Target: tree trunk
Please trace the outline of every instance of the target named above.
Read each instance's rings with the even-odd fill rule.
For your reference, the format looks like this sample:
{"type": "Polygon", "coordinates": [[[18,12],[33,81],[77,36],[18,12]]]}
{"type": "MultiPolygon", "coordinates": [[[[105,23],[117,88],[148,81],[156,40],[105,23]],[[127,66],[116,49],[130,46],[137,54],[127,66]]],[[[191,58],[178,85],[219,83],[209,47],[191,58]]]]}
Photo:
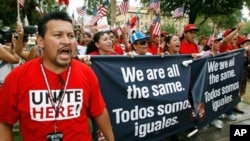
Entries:
{"type": "Polygon", "coordinates": [[[195,21],[197,17],[198,12],[202,4],[202,1],[197,1],[193,3],[190,3],[190,7],[189,18],[189,23],[193,23],[191,24],[195,23],[195,21]]]}
{"type": "Polygon", "coordinates": [[[111,27],[114,26],[115,22],[116,24],[116,0],[111,0],[111,15],[110,13],[111,17],[111,25],[110,23],[111,27]]]}

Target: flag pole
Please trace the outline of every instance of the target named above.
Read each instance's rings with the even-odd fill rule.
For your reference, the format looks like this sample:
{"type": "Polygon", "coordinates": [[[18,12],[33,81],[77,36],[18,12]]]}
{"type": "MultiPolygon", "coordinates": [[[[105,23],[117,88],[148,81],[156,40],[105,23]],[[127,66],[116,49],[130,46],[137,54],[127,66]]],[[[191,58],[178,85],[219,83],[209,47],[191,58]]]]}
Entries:
{"type": "Polygon", "coordinates": [[[136,12],[137,20],[137,26],[136,24],[137,28],[137,31],[141,30],[140,29],[140,22],[141,14],[141,10],[138,9],[138,6],[137,9],[137,14],[136,12]]]}
{"type": "Polygon", "coordinates": [[[86,4],[86,0],[82,1],[85,3],[83,4],[85,8],[85,13],[83,17],[81,18],[83,18],[82,21],[82,28],[84,31],[84,24],[85,20],[84,16],[86,15],[87,8],[86,4]]]}
{"type": "MultiPolygon", "coordinates": [[[[213,26],[212,33],[213,31],[212,35],[213,33],[213,38],[215,38],[215,23],[213,23],[213,26]]],[[[214,40],[213,42],[211,50],[213,54],[214,50],[214,48],[213,50],[214,46],[214,40]]]]}
{"type": "Polygon", "coordinates": [[[179,32],[182,31],[182,25],[183,17],[179,17],[177,18],[179,22],[179,32]]]}
{"type": "Polygon", "coordinates": [[[21,22],[20,17],[20,12],[19,1],[17,0],[17,21],[20,22],[21,22]]]}

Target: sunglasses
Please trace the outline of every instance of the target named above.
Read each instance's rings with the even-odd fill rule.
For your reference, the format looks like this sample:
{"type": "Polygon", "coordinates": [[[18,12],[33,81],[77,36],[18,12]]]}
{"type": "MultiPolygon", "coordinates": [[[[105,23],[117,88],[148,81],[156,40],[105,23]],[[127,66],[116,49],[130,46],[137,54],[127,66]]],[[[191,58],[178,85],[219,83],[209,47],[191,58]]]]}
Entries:
{"type": "Polygon", "coordinates": [[[140,40],[136,43],[138,44],[139,42],[139,45],[144,45],[148,44],[148,41],[146,40],[140,40]]]}

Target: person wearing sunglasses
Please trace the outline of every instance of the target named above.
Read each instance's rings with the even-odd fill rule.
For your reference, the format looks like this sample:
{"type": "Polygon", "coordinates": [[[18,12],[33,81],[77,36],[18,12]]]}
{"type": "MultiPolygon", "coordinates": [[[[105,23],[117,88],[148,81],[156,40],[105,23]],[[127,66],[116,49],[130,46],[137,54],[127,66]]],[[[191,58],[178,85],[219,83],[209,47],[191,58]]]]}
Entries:
{"type": "Polygon", "coordinates": [[[148,42],[150,37],[149,36],[145,36],[142,32],[138,31],[135,32],[131,34],[133,35],[130,36],[130,40],[132,48],[132,51],[128,53],[127,54],[132,57],[138,55],[152,55],[152,53],[148,52],[148,42]]]}

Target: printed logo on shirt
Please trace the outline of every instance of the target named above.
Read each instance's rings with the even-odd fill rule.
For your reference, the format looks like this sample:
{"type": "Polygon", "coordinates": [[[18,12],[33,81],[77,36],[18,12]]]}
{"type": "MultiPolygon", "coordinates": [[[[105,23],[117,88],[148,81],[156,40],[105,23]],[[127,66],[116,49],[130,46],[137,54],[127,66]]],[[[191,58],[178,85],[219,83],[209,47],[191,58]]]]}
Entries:
{"type": "MultiPolygon", "coordinates": [[[[67,89],[64,96],[65,97],[59,97],[63,95],[61,90],[51,90],[55,103],[56,107],[59,103],[61,98],[62,102],[61,105],[58,111],[58,114],[56,118],[58,120],[62,120],[75,118],[80,116],[80,112],[82,108],[83,98],[83,90],[81,89],[67,89]]],[[[48,90],[31,90],[30,92],[29,90],[30,104],[30,111],[31,119],[37,121],[50,121],[55,120],[55,110],[48,94],[48,90]]]]}

